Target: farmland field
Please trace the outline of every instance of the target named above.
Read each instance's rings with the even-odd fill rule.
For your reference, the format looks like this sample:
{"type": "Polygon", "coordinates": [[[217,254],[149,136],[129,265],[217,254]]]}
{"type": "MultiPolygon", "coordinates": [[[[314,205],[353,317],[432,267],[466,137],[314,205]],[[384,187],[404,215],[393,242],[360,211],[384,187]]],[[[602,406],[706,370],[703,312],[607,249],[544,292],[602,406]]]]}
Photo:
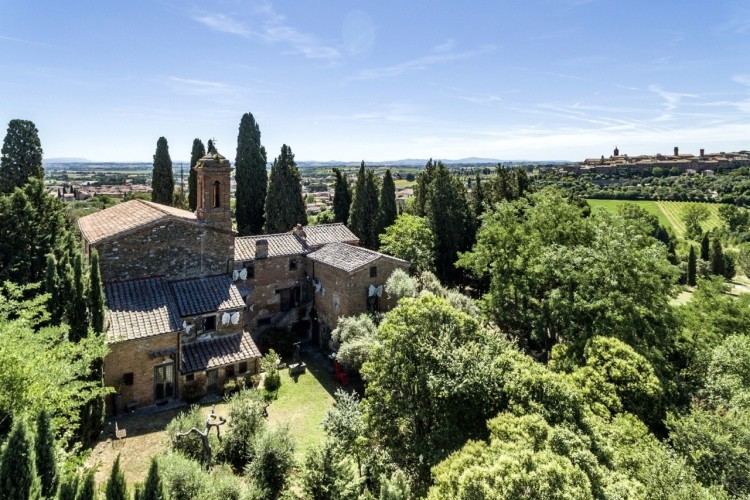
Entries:
{"type": "Polygon", "coordinates": [[[698,204],[706,206],[709,211],[709,218],[701,224],[704,231],[709,231],[721,225],[721,221],[718,215],[718,209],[721,204],[689,202],[661,201],[631,200],[611,200],[589,199],[587,201],[592,208],[601,208],[614,213],[617,212],[618,207],[625,203],[634,204],[657,217],[662,225],[673,230],[674,234],[679,238],[684,238],[686,230],[682,216],[683,212],[689,205],[698,204]]]}

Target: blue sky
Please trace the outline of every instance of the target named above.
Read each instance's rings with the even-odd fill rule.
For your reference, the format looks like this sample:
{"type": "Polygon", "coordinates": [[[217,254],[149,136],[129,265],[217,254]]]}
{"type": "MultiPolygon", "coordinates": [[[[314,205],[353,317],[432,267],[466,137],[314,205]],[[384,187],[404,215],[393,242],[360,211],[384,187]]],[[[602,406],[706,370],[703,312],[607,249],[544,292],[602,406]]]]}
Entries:
{"type": "Polygon", "coordinates": [[[188,159],[193,138],[216,138],[219,151],[233,159],[240,117],[246,112],[254,113],[271,160],[286,142],[300,160],[374,161],[431,157],[449,159],[475,156],[505,159],[576,160],[610,153],[616,144],[626,154],[669,152],[678,145],[682,152],[750,150],[750,1],[672,1],[542,0],[465,2],[409,1],[144,1],[0,1],[0,127],[13,118],[33,119],[39,129],[46,157],[83,157],[100,161],[150,161],[159,135],[167,137],[173,161],[188,159]]]}

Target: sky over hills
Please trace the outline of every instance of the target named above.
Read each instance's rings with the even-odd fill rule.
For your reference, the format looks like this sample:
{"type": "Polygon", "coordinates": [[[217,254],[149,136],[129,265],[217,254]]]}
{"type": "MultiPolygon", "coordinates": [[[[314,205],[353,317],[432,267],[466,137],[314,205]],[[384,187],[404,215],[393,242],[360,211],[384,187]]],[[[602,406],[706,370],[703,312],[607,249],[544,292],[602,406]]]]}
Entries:
{"type": "Polygon", "coordinates": [[[216,138],[219,151],[233,159],[240,116],[250,110],[258,121],[270,159],[277,155],[282,143],[289,144],[299,160],[327,160],[476,157],[575,160],[610,153],[616,144],[624,154],[670,153],[675,145],[683,152],[750,150],[750,4],[746,0],[688,1],[531,0],[524,2],[395,2],[204,1],[69,2],[0,0],[0,128],[16,117],[35,121],[47,157],[84,157],[102,161],[149,161],[161,134],[168,138],[172,158],[188,158],[193,138],[216,138]]]}

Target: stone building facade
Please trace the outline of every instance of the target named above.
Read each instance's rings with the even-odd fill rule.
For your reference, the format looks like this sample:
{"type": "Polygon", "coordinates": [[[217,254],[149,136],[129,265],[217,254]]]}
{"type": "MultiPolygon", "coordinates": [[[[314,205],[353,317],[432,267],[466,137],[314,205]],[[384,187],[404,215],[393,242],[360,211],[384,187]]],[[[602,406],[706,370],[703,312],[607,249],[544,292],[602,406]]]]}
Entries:
{"type": "Polygon", "coordinates": [[[383,297],[382,286],[395,268],[408,268],[408,262],[358,247],[359,240],[343,223],[296,228],[288,233],[239,237],[233,232],[230,205],[230,163],[219,154],[204,156],[196,166],[198,192],[196,213],[135,199],[78,219],[85,253],[99,252],[108,312],[107,340],[110,351],[105,360],[105,384],[114,388],[117,395],[108,404],[112,412],[163,402],[179,397],[220,391],[223,384],[231,378],[258,372],[260,355],[257,343],[260,335],[271,327],[304,323],[315,342],[337,325],[339,316],[362,313],[368,310],[385,310],[393,305],[383,297]]]}

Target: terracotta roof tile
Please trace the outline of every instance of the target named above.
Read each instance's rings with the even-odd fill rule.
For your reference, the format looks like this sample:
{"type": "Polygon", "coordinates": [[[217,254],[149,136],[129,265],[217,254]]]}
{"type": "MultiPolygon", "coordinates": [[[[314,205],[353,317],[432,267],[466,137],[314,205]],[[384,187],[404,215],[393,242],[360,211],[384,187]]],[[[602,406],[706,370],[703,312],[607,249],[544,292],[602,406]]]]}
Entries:
{"type": "Polygon", "coordinates": [[[245,304],[238,289],[233,283],[229,275],[221,275],[205,278],[197,278],[171,282],[169,285],[173,291],[175,300],[180,317],[192,316],[209,312],[244,308],[245,304]]]}
{"type": "Polygon", "coordinates": [[[168,219],[175,219],[189,223],[198,223],[196,215],[191,212],[139,199],[135,199],[80,218],[78,224],[84,238],[91,244],[104,240],[116,235],[168,219]]]}
{"type": "Polygon", "coordinates": [[[104,284],[109,324],[107,335],[108,342],[115,342],[140,338],[176,331],[182,327],[167,282],[163,277],[110,283],[104,284]]]}
{"type": "Polygon", "coordinates": [[[390,256],[364,248],[343,243],[336,242],[325,245],[319,249],[307,255],[310,260],[322,263],[347,272],[351,272],[382,258],[390,259],[402,263],[407,267],[409,263],[407,261],[390,256]]]}
{"type": "Polygon", "coordinates": [[[328,243],[341,242],[355,244],[359,244],[359,238],[342,223],[337,223],[333,224],[325,224],[305,227],[304,231],[306,235],[306,242],[309,247],[318,247],[328,243]]]}
{"type": "Polygon", "coordinates": [[[205,370],[249,360],[259,358],[261,355],[257,346],[248,332],[214,338],[183,345],[182,351],[180,372],[187,373],[205,370]]]}
{"type": "Polygon", "coordinates": [[[255,260],[256,241],[265,239],[268,243],[268,258],[283,256],[300,255],[306,252],[305,246],[292,233],[282,233],[280,234],[274,234],[262,235],[239,237],[235,239],[235,261],[255,260]]]}

